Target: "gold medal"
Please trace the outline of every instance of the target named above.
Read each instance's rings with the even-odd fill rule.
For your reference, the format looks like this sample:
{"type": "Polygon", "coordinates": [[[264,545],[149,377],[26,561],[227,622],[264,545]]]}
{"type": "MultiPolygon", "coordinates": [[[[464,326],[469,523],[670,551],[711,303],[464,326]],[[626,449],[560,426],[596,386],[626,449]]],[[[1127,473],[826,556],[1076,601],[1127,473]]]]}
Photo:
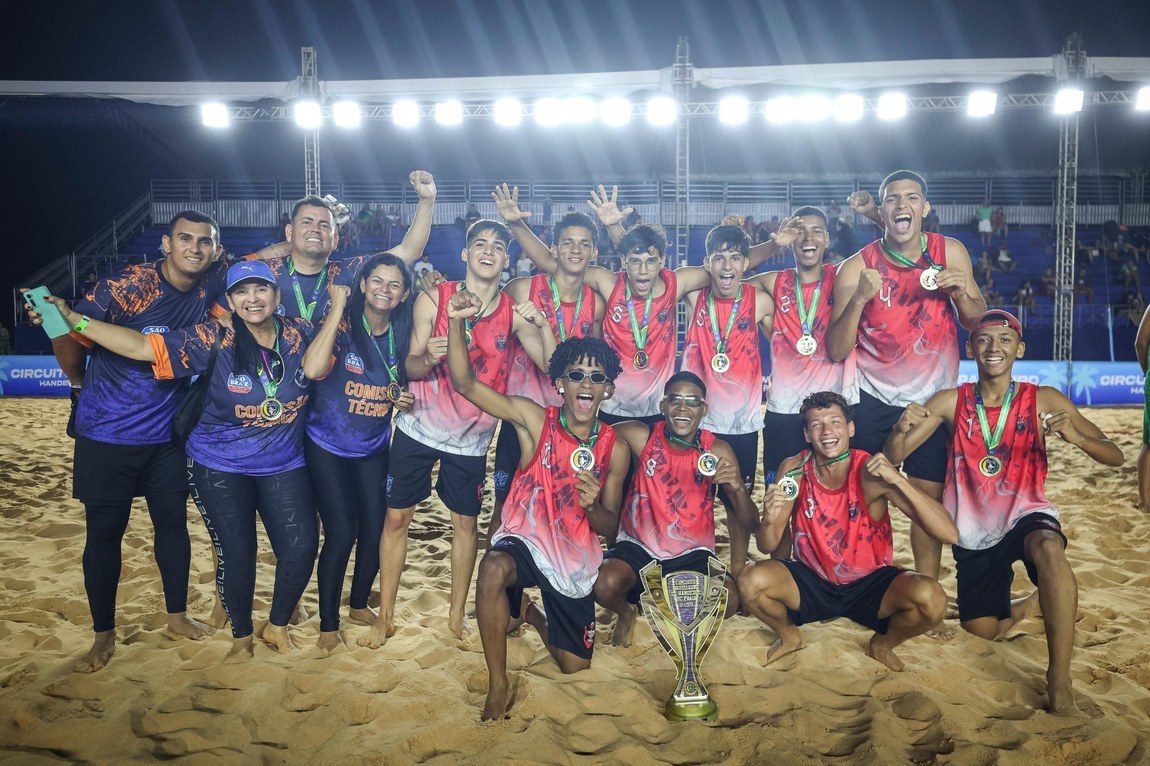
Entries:
{"type": "Polygon", "coordinates": [[[634,366],[638,369],[645,369],[649,363],[649,356],[644,350],[638,350],[634,357],[634,366]]]}
{"type": "Polygon", "coordinates": [[[790,476],[785,476],[778,481],[778,485],[782,492],[784,497],[788,500],[792,500],[796,498],[799,492],[799,484],[796,479],[790,476]]]}
{"type": "Polygon", "coordinates": [[[402,395],[404,391],[401,385],[397,383],[392,383],[387,386],[386,391],[387,398],[392,402],[396,402],[402,395]]]}
{"type": "Polygon", "coordinates": [[[697,467],[700,474],[710,477],[716,475],[719,460],[715,454],[709,451],[704,451],[699,456],[697,462],[697,467]]]}
{"type": "Polygon", "coordinates": [[[988,455],[979,462],[979,470],[985,477],[993,477],[997,475],[1002,471],[1003,465],[1002,461],[994,455],[988,455]]]}
{"type": "Polygon", "coordinates": [[[473,338],[473,334],[470,328],[465,328],[465,337],[468,347],[472,346],[473,338]]]}
{"type": "Polygon", "coordinates": [[[805,334],[800,337],[796,343],[796,350],[801,354],[805,356],[810,356],[814,354],[818,346],[817,341],[809,334],[805,334]]]}
{"type": "Polygon", "coordinates": [[[920,284],[923,288],[930,291],[934,291],[938,289],[938,285],[937,281],[938,271],[934,268],[927,268],[922,271],[919,278],[920,284]]]}
{"type": "Polygon", "coordinates": [[[570,464],[573,470],[577,471],[588,471],[594,468],[595,462],[594,454],[590,448],[584,446],[580,446],[573,451],[570,457],[570,464]]]}
{"type": "Polygon", "coordinates": [[[730,368],[731,364],[730,358],[727,354],[719,352],[713,356],[710,363],[712,370],[717,373],[724,373],[730,368]]]}
{"type": "Polygon", "coordinates": [[[274,421],[279,418],[283,410],[283,404],[277,399],[272,397],[268,397],[260,404],[260,415],[262,419],[269,422],[274,421]]]}

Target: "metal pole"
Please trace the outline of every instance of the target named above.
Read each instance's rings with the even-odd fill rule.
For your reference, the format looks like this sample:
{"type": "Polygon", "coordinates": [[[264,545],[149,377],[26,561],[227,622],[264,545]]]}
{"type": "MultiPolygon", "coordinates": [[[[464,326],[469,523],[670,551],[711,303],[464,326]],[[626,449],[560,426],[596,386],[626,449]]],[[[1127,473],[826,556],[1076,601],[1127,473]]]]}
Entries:
{"type": "MultiPolygon", "coordinates": [[[[1072,354],[1075,265],[1076,197],[1078,170],[1078,141],[1079,113],[1072,113],[1062,117],[1059,146],[1059,169],[1055,215],[1056,253],[1055,267],[1056,277],[1056,290],[1054,304],[1054,360],[1066,362],[1067,391],[1072,377],[1072,354]]],[[[1068,39],[1063,50],[1065,69],[1063,78],[1067,84],[1080,83],[1084,70],[1085,56],[1081,48],[1081,39],[1076,33],[1068,39]]]]}
{"type": "MultiPolygon", "coordinates": [[[[304,145],[305,173],[305,195],[318,195],[320,191],[320,174],[319,133],[318,129],[312,129],[305,132],[304,145]]],[[[304,46],[301,50],[301,66],[300,95],[318,99],[319,94],[315,48],[304,46]]]]}

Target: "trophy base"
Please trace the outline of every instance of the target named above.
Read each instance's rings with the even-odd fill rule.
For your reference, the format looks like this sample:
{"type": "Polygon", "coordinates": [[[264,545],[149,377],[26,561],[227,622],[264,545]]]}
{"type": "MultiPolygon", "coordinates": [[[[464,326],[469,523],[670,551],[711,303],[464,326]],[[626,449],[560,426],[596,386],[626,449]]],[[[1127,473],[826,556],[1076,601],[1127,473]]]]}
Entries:
{"type": "Polygon", "coordinates": [[[718,705],[709,697],[702,700],[677,700],[673,698],[666,703],[664,710],[665,718],[671,722],[694,721],[716,721],[718,716],[718,705]]]}

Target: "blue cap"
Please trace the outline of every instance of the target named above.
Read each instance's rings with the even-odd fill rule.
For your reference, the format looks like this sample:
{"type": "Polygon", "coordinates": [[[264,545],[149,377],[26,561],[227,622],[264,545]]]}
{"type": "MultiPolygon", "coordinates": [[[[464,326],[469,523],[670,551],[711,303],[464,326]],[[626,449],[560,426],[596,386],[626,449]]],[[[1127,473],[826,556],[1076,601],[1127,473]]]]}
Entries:
{"type": "Polygon", "coordinates": [[[241,282],[249,280],[259,280],[275,285],[276,279],[269,266],[261,260],[244,260],[236,263],[229,267],[227,274],[226,290],[231,291],[234,286],[241,282]]]}

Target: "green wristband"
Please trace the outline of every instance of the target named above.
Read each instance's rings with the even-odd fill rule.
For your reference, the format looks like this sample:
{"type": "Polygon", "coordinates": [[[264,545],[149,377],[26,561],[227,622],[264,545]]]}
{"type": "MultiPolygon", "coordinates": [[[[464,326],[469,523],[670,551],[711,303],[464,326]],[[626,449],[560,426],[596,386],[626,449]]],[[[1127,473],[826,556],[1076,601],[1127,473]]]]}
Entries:
{"type": "Polygon", "coordinates": [[[85,328],[89,323],[89,318],[82,315],[79,321],[74,325],[73,330],[78,334],[82,333],[85,328]]]}

